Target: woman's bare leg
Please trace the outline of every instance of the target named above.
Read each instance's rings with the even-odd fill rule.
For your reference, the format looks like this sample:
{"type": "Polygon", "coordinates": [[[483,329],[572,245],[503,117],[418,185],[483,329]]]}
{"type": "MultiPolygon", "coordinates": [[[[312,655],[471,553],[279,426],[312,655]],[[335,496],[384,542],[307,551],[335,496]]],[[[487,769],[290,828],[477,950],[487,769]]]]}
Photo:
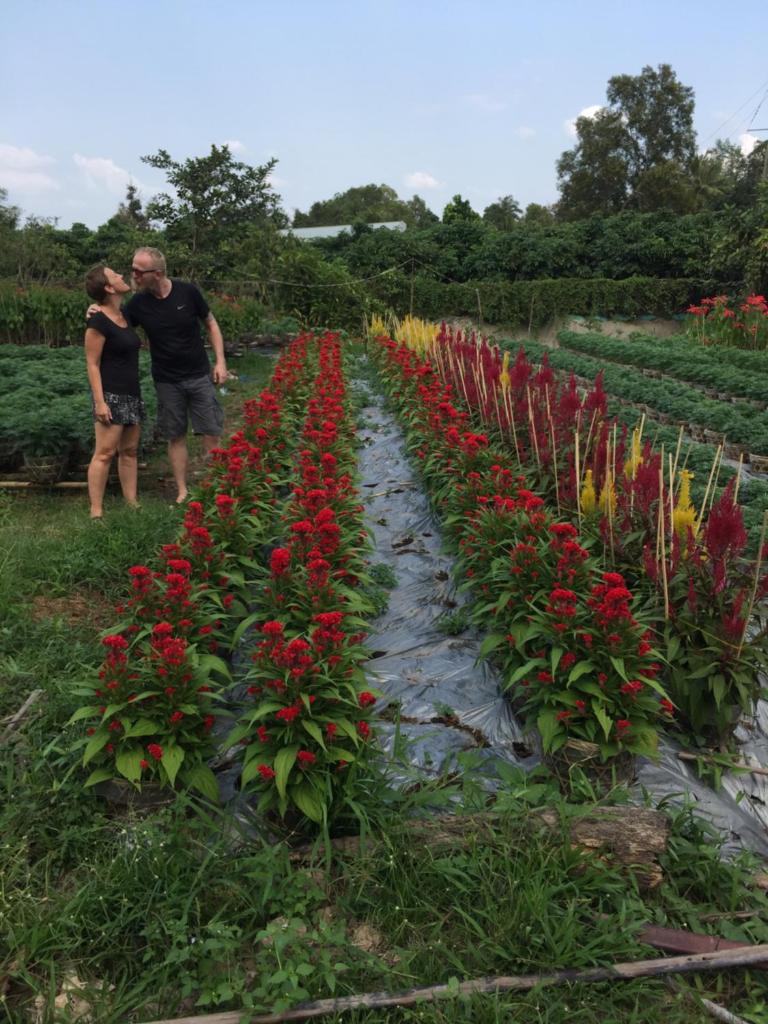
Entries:
{"type": "Polygon", "coordinates": [[[91,518],[100,518],[103,513],[103,501],[111,462],[118,449],[123,429],[122,425],[111,424],[107,425],[95,422],[95,449],[88,470],[87,476],[91,518]]]}
{"type": "Polygon", "coordinates": [[[136,506],[137,502],[137,487],[138,447],[140,435],[140,424],[124,426],[118,449],[118,473],[123,497],[127,504],[136,506]]]}

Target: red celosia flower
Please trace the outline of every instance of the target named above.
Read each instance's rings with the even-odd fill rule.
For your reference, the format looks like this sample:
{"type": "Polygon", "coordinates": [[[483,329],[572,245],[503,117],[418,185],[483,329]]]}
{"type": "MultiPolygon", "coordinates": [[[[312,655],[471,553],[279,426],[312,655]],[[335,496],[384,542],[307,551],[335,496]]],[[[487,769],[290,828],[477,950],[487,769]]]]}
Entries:
{"type": "Polygon", "coordinates": [[[370,691],[364,691],[359,694],[358,700],[361,707],[364,708],[376,703],[376,697],[370,691]]]}
{"type": "Polygon", "coordinates": [[[148,753],[157,761],[161,760],[163,756],[163,749],[160,745],[156,744],[148,744],[147,749],[148,753]]]}
{"type": "Polygon", "coordinates": [[[262,632],[269,636],[281,636],[284,630],[284,626],[281,622],[274,620],[265,623],[262,627],[262,632]]]}
{"type": "Polygon", "coordinates": [[[299,708],[295,706],[291,706],[280,709],[276,713],[276,717],[288,724],[292,723],[300,713],[299,708]]]}
{"type": "Polygon", "coordinates": [[[297,759],[303,765],[309,766],[316,762],[316,756],[314,753],[304,750],[298,750],[297,759]]]}
{"type": "Polygon", "coordinates": [[[257,769],[263,779],[267,781],[274,779],[276,774],[272,768],[265,764],[260,764],[257,769]]]}

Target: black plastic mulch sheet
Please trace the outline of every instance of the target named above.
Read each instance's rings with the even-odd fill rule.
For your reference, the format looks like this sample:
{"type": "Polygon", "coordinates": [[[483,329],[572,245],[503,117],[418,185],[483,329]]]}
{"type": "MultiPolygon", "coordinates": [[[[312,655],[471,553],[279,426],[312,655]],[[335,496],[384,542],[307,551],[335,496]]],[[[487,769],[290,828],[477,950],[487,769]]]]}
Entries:
{"type": "MultiPolygon", "coordinates": [[[[392,753],[396,731],[403,740],[405,756],[415,772],[432,776],[455,769],[457,754],[477,748],[482,758],[478,772],[489,789],[500,785],[492,764],[497,759],[529,770],[541,761],[536,738],[525,737],[502,692],[501,679],[487,661],[477,662],[482,635],[468,629],[459,636],[447,636],[437,622],[471,598],[457,592],[451,576],[453,558],[442,551],[442,534],[406,456],[402,432],[374,395],[368,394],[369,404],[361,411],[367,425],[358,432],[364,444],[359,453],[360,491],[376,546],[371,561],[389,564],[398,578],[386,612],[376,620],[368,642],[375,654],[368,664],[371,685],[383,693],[376,710],[383,711],[388,702],[399,706],[396,725],[385,722],[377,731],[386,752],[392,753]]],[[[716,827],[723,840],[724,854],[731,855],[744,847],[768,857],[768,776],[726,773],[719,792],[699,781],[691,767],[677,758],[678,747],[665,738],[657,763],[640,758],[633,792],[640,803],[647,793],[654,805],[667,798],[674,806],[689,802],[716,827]]],[[[739,727],[743,759],[756,766],[768,764],[768,704],[760,701],[753,719],[739,727]]]]}

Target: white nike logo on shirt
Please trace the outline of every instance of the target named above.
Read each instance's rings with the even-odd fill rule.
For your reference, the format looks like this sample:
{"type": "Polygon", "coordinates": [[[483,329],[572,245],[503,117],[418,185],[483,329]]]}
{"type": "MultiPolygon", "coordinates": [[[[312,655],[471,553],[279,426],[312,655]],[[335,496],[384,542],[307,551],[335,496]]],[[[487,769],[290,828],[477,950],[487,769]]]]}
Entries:
{"type": "Polygon", "coordinates": [[[183,310],[181,309],[185,308],[185,304],[181,304],[183,305],[177,306],[177,310],[183,310]]]}

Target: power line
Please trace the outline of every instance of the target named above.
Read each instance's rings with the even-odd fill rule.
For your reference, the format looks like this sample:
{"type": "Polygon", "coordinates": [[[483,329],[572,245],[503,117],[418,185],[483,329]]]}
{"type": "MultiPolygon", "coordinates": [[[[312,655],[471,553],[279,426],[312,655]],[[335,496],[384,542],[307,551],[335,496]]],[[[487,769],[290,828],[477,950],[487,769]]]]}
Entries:
{"type": "Polygon", "coordinates": [[[288,287],[307,288],[341,288],[370,281],[395,272],[410,264],[412,259],[410,258],[395,266],[367,277],[358,278],[336,283],[321,283],[291,282],[268,278],[244,277],[236,279],[218,280],[210,282],[210,285],[218,287],[226,285],[233,285],[246,283],[280,285],[288,287]]]}
{"type": "MultiPolygon", "coordinates": [[[[721,131],[721,129],[731,121],[759,94],[768,87],[768,78],[741,104],[739,108],[724,121],[711,133],[703,141],[702,145],[704,145],[721,131]]],[[[752,119],[754,121],[754,114],[752,119]]]]}

